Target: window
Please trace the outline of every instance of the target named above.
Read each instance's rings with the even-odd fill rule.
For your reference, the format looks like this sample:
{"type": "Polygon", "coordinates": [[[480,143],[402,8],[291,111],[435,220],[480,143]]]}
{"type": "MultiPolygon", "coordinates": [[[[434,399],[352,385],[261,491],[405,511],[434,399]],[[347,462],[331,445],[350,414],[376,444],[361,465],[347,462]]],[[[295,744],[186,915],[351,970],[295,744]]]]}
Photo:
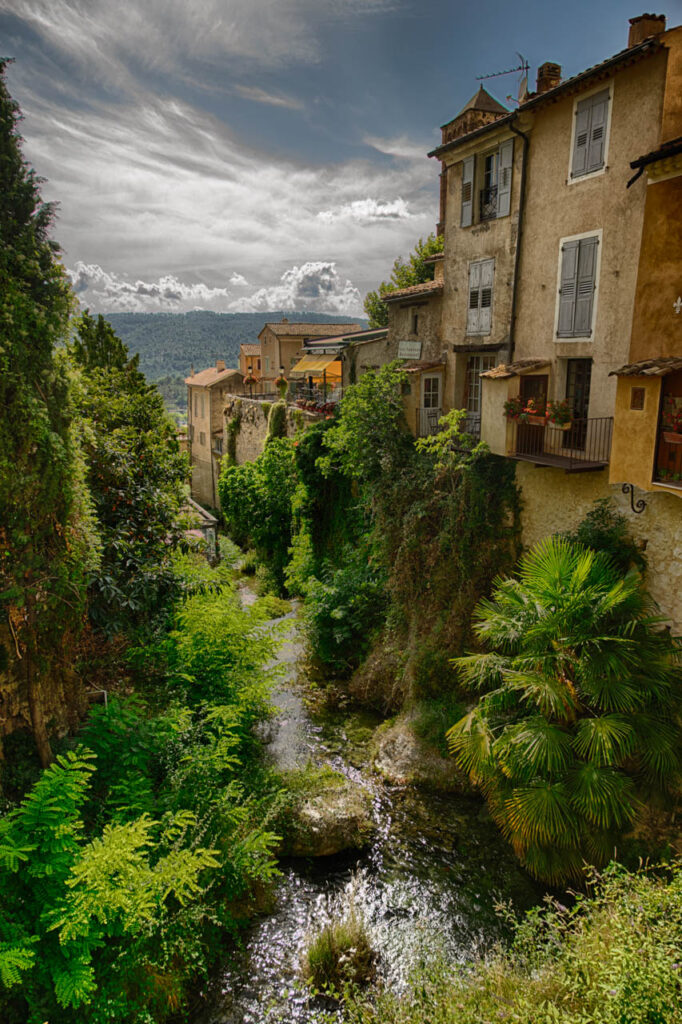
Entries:
{"type": "Polygon", "coordinates": [[[467,360],[465,388],[465,407],[468,414],[480,416],[481,404],[482,382],[480,378],[480,374],[494,367],[497,361],[495,355],[481,354],[470,356],[467,360]]]}
{"type": "Polygon", "coordinates": [[[491,330],[491,316],[494,269],[494,258],[469,264],[469,295],[467,325],[467,334],[489,334],[491,330]]]}
{"type": "Polygon", "coordinates": [[[412,312],[412,324],[411,331],[414,335],[418,333],[418,329],[419,317],[418,312],[412,312]]]}
{"type": "Polygon", "coordinates": [[[199,442],[201,446],[205,446],[206,444],[206,436],[205,432],[200,432],[199,437],[199,442]]]}
{"type": "Polygon", "coordinates": [[[198,404],[199,400],[198,393],[199,392],[195,391],[194,396],[194,413],[195,417],[198,417],[198,404]]]}
{"type": "Polygon", "coordinates": [[[201,418],[204,418],[205,414],[205,395],[202,393],[200,397],[201,409],[201,418]]]}
{"type": "Polygon", "coordinates": [[[605,151],[609,98],[609,89],[605,89],[576,103],[571,170],[571,178],[575,179],[602,169],[605,163],[605,151]]]}
{"type": "Polygon", "coordinates": [[[593,236],[574,240],[563,241],[561,248],[561,264],[558,311],[557,338],[589,338],[592,334],[592,327],[599,237],[593,236]]]}
{"type": "Polygon", "coordinates": [[[260,357],[257,361],[257,368],[259,372],[261,369],[261,362],[260,357]]]}
{"type": "MultiPolygon", "coordinates": [[[[510,139],[501,144],[497,149],[483,156],[479,195],[478,216],[479,222],[508,216],[510,211],[513,154],[514,140],[510,139]]],[[[472,156],[463,161],[462,178],[462,193],[461,226],[470,226],[473,222],[474,188],[476,173],[476,158],[472,156]]]]}
{"type": "Polygon", "coordinates": [[[190,425],[189,428],[189,438],[190,442],[193,442],[195,433],[195,430],[194,425],[190,425]]]}
{"type": "Polygon", "coordinates": [[[639,387],[631,387],[631,394],[630,409],[636,411],[643,411],[645,406],[645,388],[639,387]]]}
{"type": "Polygon", "coordinates": [[[269,357],[265,357],[265,373],[269,373],[270,369],[270,359],[269,357]]]}
{"type": "Polygon", "coordinates": [[[214,440],[214,447],[217,453],[222,454],[223,452],[223,437],[216,437],[214,440]]]}

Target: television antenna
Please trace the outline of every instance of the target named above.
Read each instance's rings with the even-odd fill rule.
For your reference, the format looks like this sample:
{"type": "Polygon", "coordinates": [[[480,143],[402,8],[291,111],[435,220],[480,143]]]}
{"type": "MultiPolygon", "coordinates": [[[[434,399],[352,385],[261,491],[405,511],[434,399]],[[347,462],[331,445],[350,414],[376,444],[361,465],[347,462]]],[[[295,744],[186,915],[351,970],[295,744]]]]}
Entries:
{"type": "Polygon", "coordinates": [[[509,74],[520,73],[520,78],[518,84],[517,97],[516,101],[510,94],[505,98],[509,101],[521,103],[527,93],[529,64],[522,54],[516,52],[516,55],[519,59],[519,65],[514,68],[494,73],[476,76],[476,79],[480,81],[505,76],[509,74]]]}

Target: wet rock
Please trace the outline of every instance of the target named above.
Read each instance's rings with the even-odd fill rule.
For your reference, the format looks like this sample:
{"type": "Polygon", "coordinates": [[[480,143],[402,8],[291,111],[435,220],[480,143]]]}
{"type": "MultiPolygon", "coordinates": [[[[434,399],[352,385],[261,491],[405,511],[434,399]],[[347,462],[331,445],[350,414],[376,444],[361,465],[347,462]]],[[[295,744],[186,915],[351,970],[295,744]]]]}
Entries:
{"type": "Polygon", "coordinates": [[[401,718],[392,724],[380,727],[376,734],[373,767],[388,783],[400,785],[410,785],[438,792],[451,792],[469,795],[474,791],[468,779],[456,766],[452,759],[444,757],[415,733],[408,718],[401,718]]]}
{"type": "Polygon", "coordinates": [[[344,778],[314,794],[301,798],[292,809],[290,824],[280,854],[292,856],[319,857],[329,856],[353,849],[361,849],[368,843],[374,829],[372,814],[372,798],[369,792],[362,787],[344,778]]]}

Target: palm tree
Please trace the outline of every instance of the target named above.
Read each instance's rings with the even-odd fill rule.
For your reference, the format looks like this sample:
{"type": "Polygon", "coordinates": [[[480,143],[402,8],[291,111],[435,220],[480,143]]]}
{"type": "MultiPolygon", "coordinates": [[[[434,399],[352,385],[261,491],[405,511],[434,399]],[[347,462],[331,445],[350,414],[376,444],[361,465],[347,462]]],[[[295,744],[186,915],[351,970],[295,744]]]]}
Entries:
{"type": "Polygon", "coordinates": [[[474,613],[474,631],[489,651],[454,659],[466,687],[485,691],[471,711],[448,731],[448,741],[460,765],[483,790],[492,815],[529,872],[553,884],[580,873],[584,860],[597,864],[609,858],[617,834],[635,820],[642,802],[655,789],[664,792],[679,774],[677,703],[680,690],[679,665],[682,647],[654,613],[638,572],[623,573],[608,556],[555,536],[541,543],[521,560],[518,577],[495,580],[493,599],[480,601],[474,613]]]}

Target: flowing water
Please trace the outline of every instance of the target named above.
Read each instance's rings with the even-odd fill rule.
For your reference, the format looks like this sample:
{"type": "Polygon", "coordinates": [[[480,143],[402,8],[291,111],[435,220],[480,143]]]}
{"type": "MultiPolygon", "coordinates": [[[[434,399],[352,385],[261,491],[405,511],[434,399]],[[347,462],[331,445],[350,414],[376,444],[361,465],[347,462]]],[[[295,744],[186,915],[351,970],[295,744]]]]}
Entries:
{"type": "Polygon", "coordinates": [[[512,901],[519,910],[538,902],[542,892],[522,872],[478,801],[417,791],[410,787],[390,787],[378,780],[369,767],[369,739],[381,720],[366,713],[328,713],[313,717],[306,708],[297,680],[296,663],[300,649],[294,618],[277,658],[284,672],[272,698],[279,712],[271,724],[268,740],[269,754],[281,768],[301,767],[307,763],[328,764],[371,792],[376,830],[370,845],[361,853],[282,861],[274,911],[254,921],[244,937],[243,948],[217,970],[197,1019],[203,1024],[310,1024],[329,1019],[331,1002],[310,998],[300,980],[300,960],[308,938],[331,916],[345,911],[351,901],[363,918],[378,959],[378,977],[385,986],[401,991],[415,967],[441,955],[461,963],[484,951],[504,933],[494,907],[498,900],[512,901]]]}

